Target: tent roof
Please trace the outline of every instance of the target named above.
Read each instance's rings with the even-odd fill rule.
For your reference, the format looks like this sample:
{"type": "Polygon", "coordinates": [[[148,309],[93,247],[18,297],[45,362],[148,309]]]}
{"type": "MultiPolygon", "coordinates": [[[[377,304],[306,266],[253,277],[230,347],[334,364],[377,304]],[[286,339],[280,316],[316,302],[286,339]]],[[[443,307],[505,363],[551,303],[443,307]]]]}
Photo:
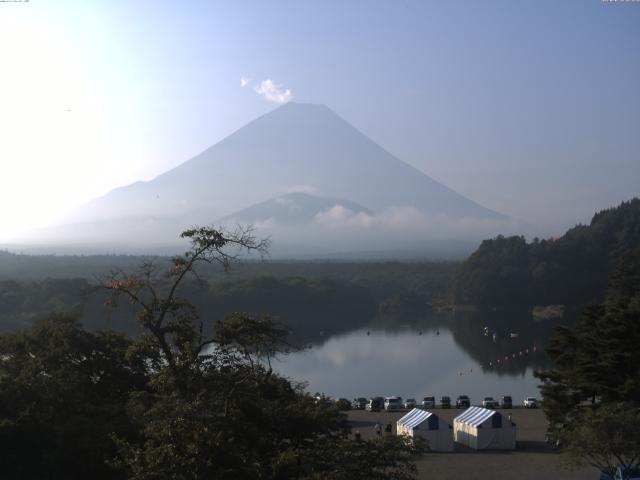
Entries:
{"type": "Polygon", "coordinates": [[[479,407],[471,406],[461,414],[459,416],[455,417],[454,422],[456,421],[464,423],[469,425],[473,427],[476,427],[480,425],[492,416],[499,413],[494,410],[479,407]]]}
{"type": "Polygon", "coordinates": [[[415,428],[427,420],[430,416],[435,415],[431,412],[416,408],[414,408],[408,413],[404,416],[399,419],[398,423],[402,424],[410,428],[415,428]]]}

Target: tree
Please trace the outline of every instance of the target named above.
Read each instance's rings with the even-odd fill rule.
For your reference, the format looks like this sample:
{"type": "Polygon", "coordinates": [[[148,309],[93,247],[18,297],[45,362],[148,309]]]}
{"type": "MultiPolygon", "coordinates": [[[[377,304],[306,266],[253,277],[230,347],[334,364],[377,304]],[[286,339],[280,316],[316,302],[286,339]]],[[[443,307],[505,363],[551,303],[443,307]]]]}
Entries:
{"type": "Polygon", "coordinates": [[[549,342],[547,352],[556,365],[553,369],[535,374],[544,381],[541,390],[545,399],[545,410],[552,423],[567,424],[584,405],[599,402],[625,402],[640,403],[640,352],[637,348],[640,342],[640,248],[626,255],[617,270],[611,277],[609,290],[604,304],[586,307],[573,329],[566,327],[559,328],[549,342]]]}
{"type": "Polygon", "coordinates": [[[627,478],[630,473],[640,460],[640,410],[637,406],[621,403],[610,403],[594,408],[585,409],[572,425],[562,432],[561,439],[564,449],[565,457],[569,465],[579,467],[586,464],[593,466],[604,472],[612,472],[616,466],[620,465],[627,478]]]}
{"type": "Polygon", "coordinates": [[[1,470],[3,478],[117,479],[125,477],[106,463],[116,454],[116,448],[108,436],[114,432],[122,438],[133,439],[138,435],[125,409],[130,392],[143,389],[148,381],[144,357],[127,354],[133,342],[122,335],[111,332],[90,333],[83,330],[77,316],[56,314],[38,322],[28,330],[0,336],[0,450],[2,454],[1,470]]]}
{"type": "Polygon", "coordinates": [[[412,456],[420,454],[427,449],[424,440],[419,437],[411,438],[402,436],[400,437],[384,437],[380,439],[365,441],[353,441],[349,439],[341,439],[337,441],[319,441],[310,452],[310,457],[302,478],[313,480],[329,479],[334,480],[409,480],[414,479],[417,472],[415,464],[409,461],[412,456]]]}
{"type": "Polygon", "coordinates": [[[386,439],[384,448],[377,442],[363,442],[357,445],[348,439],[349,429],[345,416],[334,407],[316,401],[296,385],[274,373],[271,367],[271,359],[292,349],[286,340],[287,331],[267,317],[237,313],[217,322],[212,330],[201,320],[192,304],[178,295],[180,286],[189,275],[199,280],[196,267],[201,262],[218,262],[226,270],[237,255],[228,253],[227,248],[264,252],[268,244],[256,240],[248,230],[227,234],[206,228],[195,228],[182,234],[191,241],[191,250],[172,259],[170,270],[163,275],[153,263],[146,264],[135,274],[116,273],[104,286],[112,295],[109,303],[116,304],[118,299],[126,298],[139,309],[138,317],[143,333],[138,343],[140,351],[147,352],[150,378],[147,388],[132,393],[128,405],[131,420],[139,429],[140,437],[132,440],[114,435],[119,451],[115,464],[132,480],[235,478],[277,479],[294,478],[355,478],[344,473],[351,469],[371,478],[410,478],[415,471],[410,456],[421,451],[419,446],[411,447],[399,438],[386,439]],[[347,459],[343,456],[348,450],[355,454],[347,459]]]}
{"type": "Polygon", "coordinates": [[[195,308],[190,302],[178,295],[180,286],[189,275],[201,282],[197,266],[203,263],[217,263],[226,271],[235,260],[243,253],[257,252],[263,256],[268,251],[269,239],[257,240],[251,228],[238,227],[235,231],[227,232],[205,227],[196,227],[183,232],[180,237],[190,240],[190,249],[184,254],[173,257],[168,271],[162,272],[153,261],[145,263],[134,273],[116,272],[102,286],[113,295],[106,301],[107,305],[115,306],[118,299],[123,297],[139,308],[138,320],[143,330],[141,342],[144,346],[157,349],[157,355],[154,359],[154,368],[159,369],[166,365],[174,371],[181,365],[188,365],[196,361],[202,350],[212,341],[205,338],[205,325],[199,318],[195,308]]]}
{"type": "Polygon", "coordinates": [[[563,236],[547,240],[537,241],[527,244],[523,237],[507,237],[499,236],[491,240],[485,240],[474,253],[460,265],[454,280],[455,302],[485,306],[499,305],[526,306],[560,304],[579,306],[602,301],[607,287],[607,280],[625,254],[638,247],[640,243],[640,199],[635,198],[630,201],[621,203],[618,207],[602,211],[594,215],[589,225],[579,225],[567,231],[563,236]]]}
{"type": "Polygon", "coordinates": [[[544,399],[543,407],[552,427],[566,446],[565,450],[574,464],[577,459],[595,465],[609,467],[614,460],[620,463],[637,461],[640,448],[639,424],[640,392],[640,301],[640,248],[625,255],[617,271],[611,276],[609,289],[604,304],[587,307],[574,328],[561,327],[551,339],[547,351],[555,365],[553,369],[535,374],[544,381],[541,389],[544,399]]]}
{"type": "Polygon", "coordinates": [[[136,340],[111,332],[90,333],[82,329],[78,317],[56,314],[27,330],[0,337],[0,446],[3,478],[95,479],[227,479],[413,478],[416,470],[411,458],[424,448],[397,437],[371,441],[352,441],[346,418],[335,405],[319,402],[305,392],[303,387],[277,375],[271,367],[271,360],[292,348],[287,341],[288,332],[268,317],[236,313],[216,322],[213,328],[202,320],[192,304],[180,296],[181,288],[189,276],[199,282],[198,264],[218,262],[225,270],[242,250],[266,252],[267,242],[256,240],[248,229],[229,233],[199,227],[182,233],[192,243],[189,251],[172,259],[167,273],[150,261],[132,273],[116,272],[103,285],[109,293],[109,305],[125,298],[135,306],[142,333],[136,340]]]}

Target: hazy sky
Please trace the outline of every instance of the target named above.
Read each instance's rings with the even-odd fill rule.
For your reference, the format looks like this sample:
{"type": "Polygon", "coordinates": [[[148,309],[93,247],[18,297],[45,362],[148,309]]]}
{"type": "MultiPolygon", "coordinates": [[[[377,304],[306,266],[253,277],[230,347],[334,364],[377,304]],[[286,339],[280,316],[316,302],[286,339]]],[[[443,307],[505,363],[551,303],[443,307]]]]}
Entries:
{"type": "Polygon", "coordinates": [[[0,179],[0,240],[25,227],[50,221],[67,209],[124,184],[150,178],[186,160],[259,115],[288,100],[326,104],[395,155],[483,205],[540,226],[541,235],[589,219],[593,211],[640,194],[640,2],[569,1],[298,1],[282,2],[202,1],[92,1],[32,0],[26,3],[0,3],[0,179]]]}

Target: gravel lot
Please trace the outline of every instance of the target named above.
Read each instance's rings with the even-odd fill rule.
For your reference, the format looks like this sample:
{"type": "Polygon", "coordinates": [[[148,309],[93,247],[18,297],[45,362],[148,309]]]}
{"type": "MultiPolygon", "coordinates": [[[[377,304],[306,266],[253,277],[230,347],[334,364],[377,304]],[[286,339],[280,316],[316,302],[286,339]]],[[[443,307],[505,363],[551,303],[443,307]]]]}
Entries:
{"type": "MultiPolygon", "coordinates": [[[[570,480],[599,479],[599,473],[596,469],[590,468],[577,471],[569,471],[561,466],[560,455],[544,441],[547,424],[546,417],[541,409],[523,409],[503,410],[498,410],[505,415],[512,414],[512,420],[517,424],[517,449],[513,451],[474,451],[456,443],[454,453],[426,453],[417,462],[420,479],[453,480],[493,479],[498,480],[508,479],[527,480],[565,479],[570,480]]],[[[382,412],[350,411],[349,417],[353,430],[358,429],[364,438],[371,438],[375,437],[374,426],[377,420],[384,426],[391,421],[395,435],[395,422],[407,412],[390,413],[382,412]]],[[[454,417],[460,414],[463,410],[455,409],[435,409],[434,412],[443,420],[452,423],[454,417]]]]}

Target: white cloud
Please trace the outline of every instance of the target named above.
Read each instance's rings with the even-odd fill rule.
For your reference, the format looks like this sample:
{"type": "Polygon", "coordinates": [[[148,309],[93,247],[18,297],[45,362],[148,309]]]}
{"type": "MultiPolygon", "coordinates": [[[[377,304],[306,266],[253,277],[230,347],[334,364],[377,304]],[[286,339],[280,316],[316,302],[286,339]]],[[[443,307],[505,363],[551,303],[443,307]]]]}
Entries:
{"type": "Polygon", "coordinates": [[[318,194],[318,188],[314,186],[310,185],[295,185],[293,186],[288,186],[280,188],[280,191],[285,194],[292,193],[305,193],[310,195],[314,195],[318,194]]]}
{"type": "Polygon", "coordinates": [[[263,80],[259,85],[254,87],[254,91],[265,98],[268,101],[276,103],[286,103],[294,96],[290,89],[283,89],[281,85],[277,85],[270,79],[263,80]]]}
{"type": "Polygon", "coordinates": [[[355,212],[341,205],[337,204],[331,208],[315,215],[314,220],[316,223],[334,228],[347,226],[358,227],[371,227],[376,221],[374,217],[364,212],[355,212]]]}
{"type": "Polygon", "coordinates": [[[380,224],[385,227],[394,228],[408,228],[426,226],[427,222],[427,218],[416,208],[412,206],[398,206],[396,207],[390,207],[386,209],[377,217],[380,224]]]}
{"type": "Polygon", "coordinates": [[[375,215],[372,215],[365,212],[356,212],[338,204],[327,210],[320,212],[314,217],[314,221],[318,224],[334,228],[343,227],[369,228],[374,226],[393,229],[421,228],[426,226],[428,222],[425,216],[414,207],[409,206],[395,207],[390,207],[375,215]]]}
{"type": "Polygon", "coordinates": [[[500,220],[465,218],[452,218],[445,215],[427,216],[412,206],[403,206],[389,207],[375,214],[369,214],[365,212],[356,212],[338,204],[315,215],[313,222],[324,227],[335,228],[368,229],[376,227],[388,232],[404,232],[423,233],[433,237],[444,237],[454,235],[463,237],[475,234],[483,237],[492,236],[498,231],[510,231],[508,227],[511,223],[500,220]]]}
{"type": "Polygon", "coordinates": [[[243,76],[243,77],[240,78],[240,84],[242,88],[246,87],[251,81],[251,79],[243,76]]]}

